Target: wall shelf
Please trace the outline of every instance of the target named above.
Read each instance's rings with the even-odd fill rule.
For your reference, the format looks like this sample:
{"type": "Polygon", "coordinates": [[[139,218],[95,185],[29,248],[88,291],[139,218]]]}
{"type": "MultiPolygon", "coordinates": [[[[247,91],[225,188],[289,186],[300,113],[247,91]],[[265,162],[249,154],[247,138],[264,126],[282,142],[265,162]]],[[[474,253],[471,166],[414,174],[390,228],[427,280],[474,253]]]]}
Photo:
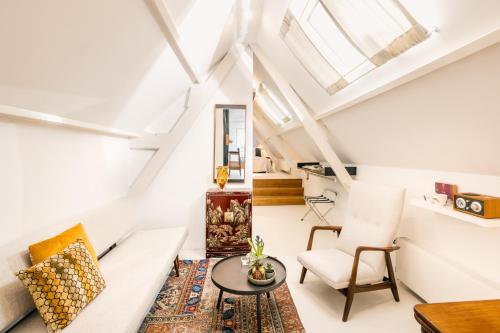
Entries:
{"type": "Polygon", "coordinates": [[[485,219],[477,217],[467,214],[458,212],[453,209],[451,205],[441,206],[434,204],[429,203],[422,199],[414,199],[410,201],[412,205],[419,208],[428,210],[433,212],[451,217],[462,221],[480,226],[486,228],[500,228],[500,219],[485,219]]]}
{"type": "Polygon", "coordinates": [[[337,177],[335,176],[326,176],[316,172],[301,168],[296,168],[296,170],[304,172],[306,175],[306,179],[308,180],[310,175],[312,175],[321,178],[327,179],[332,181],[335,182],[337,181],[337,177]]]}

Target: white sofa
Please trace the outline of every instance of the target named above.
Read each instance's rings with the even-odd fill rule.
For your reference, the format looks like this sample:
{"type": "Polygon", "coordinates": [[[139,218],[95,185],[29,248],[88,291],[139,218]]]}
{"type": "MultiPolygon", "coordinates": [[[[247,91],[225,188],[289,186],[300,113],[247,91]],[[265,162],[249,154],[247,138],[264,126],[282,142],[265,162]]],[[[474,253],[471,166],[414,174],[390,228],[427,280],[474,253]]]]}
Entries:
{"type": "MultiPolygon", "coordinates": [[[[124,333],[137,332],[145,316],[150,308],[173,266],[173,262],[187,236],[187,229],[183,227],[133,231],[118,243],[116,247],[100,260],[100,268],[106,282],[106,288],[92,303],[88,305],[70,325],[62,331],[65,333],[110,332],[124,333]]],[[[12,279],[13,272],[7,272],[3,271],[0,275],[0,322],[0,332],[8,326],[8,321],[33,308],[33,303],[29,303],[29,296],[20,283],[12,279]]],[[[116,241],[117,234],[108,227],[100,232],[97,226],[89,227],[85,225],[91,241],[97,240],[96,252],[100,253],[116,241]]],[[[9,331],[15,333],[37,333],[47,332],[44,323],[36,310],[9,331]]],[[[12,256],[8,256],[1,262],[9,266],[9,271],[18,264],[12,265],[12,256]]],[[[122,227],[119,238],[127,231],[122,227]]]]}

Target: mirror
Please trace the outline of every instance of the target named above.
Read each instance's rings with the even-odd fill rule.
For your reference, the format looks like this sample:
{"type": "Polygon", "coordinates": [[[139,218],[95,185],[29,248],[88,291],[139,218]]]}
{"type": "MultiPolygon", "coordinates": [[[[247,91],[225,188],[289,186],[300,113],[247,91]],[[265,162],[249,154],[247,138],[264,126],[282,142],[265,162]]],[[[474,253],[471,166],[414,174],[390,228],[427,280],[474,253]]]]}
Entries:
{"type": "Polygon", "coordinates": [[[219,166],[228,166],[229,172],[229,177],[228,182],[244,182],[245,178],[245,166],[246,158],[245,154],[246,140],[246,105],[215,105],[214,136],[214,160],[213,177],[215,183],[216,175],[216,168],[219,166]]]}

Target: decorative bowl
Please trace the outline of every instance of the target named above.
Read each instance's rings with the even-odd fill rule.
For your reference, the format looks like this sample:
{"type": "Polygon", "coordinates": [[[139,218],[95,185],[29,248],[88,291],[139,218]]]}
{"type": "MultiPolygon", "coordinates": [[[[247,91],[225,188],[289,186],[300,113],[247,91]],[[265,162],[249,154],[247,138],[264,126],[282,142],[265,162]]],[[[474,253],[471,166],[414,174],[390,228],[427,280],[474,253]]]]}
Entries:
{"type": "Polygon", "coordinates": [[[274,272],[272,276],[272,277],[268,279],[258,280],[254,279],[251,274],[251,271],[253,270],[250,269],[247,274],[248,281],[253,284],[255,285],[262,286],[272,284],[270,283],[274,282],[276,274],[274,272]]]}

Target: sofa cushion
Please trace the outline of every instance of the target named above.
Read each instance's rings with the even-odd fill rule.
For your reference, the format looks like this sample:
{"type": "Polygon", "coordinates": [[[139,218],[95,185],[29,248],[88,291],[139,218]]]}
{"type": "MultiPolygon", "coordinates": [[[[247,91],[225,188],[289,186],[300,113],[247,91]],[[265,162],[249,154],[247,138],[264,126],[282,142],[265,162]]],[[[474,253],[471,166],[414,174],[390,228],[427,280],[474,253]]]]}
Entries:
{"type": "Polygon", "coordinates": [[[33,244],[28,247],[32,264],[35,265],[43,261],[49,257],[64,250],[72,243],[81,238],[85,243],[86,247],[96,264],[98,265],[97,256],[93,247],[82,224],[80,223],[51,238],[43,240],[33,244]]]}
{"type": "Polygon", "coordinates": [[[29,291],[41,316],[45,323],[49,332],[59,332],[71,323],[85,307],[99,295],[105,287],[105,282],[95,262],[87,248],[84,240],[79,239],[60,252],[53,255],[32,267],[20,271],[16,274],[29,291]]]}
{"type": "MultiPolygon", "coordinates": [[[[183,227],[158,229],[138,231],[133,233],[100,261],[100,268],[107,285],[106,289],[88,306],[79,315],[63,332],[67,333],[100,332],[118,332],[122,333],[137,332],[146,314],[149,310],[172,268],[173,262],[187,235],[187,230],[183,227]]],[[[47,332],[39,315],[36,313],[31,315],[14,328],[11,333],[29,333],[47,332]]]]}
{"type": "MultiPolygon", "coordinates": [[[[330,249],[306,251],[299,254],[297,259],[303,266],[319,277],[334,288],[337,289],[342,289],[348,287],[353,265],[353,256],[335,248],[330,249]]],[[[356,278],[357,284],[366,284],[375,283],[381,281],[382,277],[375,272],[368,264],[360,260],[358,268],[357,279],[356,278]]]]}

